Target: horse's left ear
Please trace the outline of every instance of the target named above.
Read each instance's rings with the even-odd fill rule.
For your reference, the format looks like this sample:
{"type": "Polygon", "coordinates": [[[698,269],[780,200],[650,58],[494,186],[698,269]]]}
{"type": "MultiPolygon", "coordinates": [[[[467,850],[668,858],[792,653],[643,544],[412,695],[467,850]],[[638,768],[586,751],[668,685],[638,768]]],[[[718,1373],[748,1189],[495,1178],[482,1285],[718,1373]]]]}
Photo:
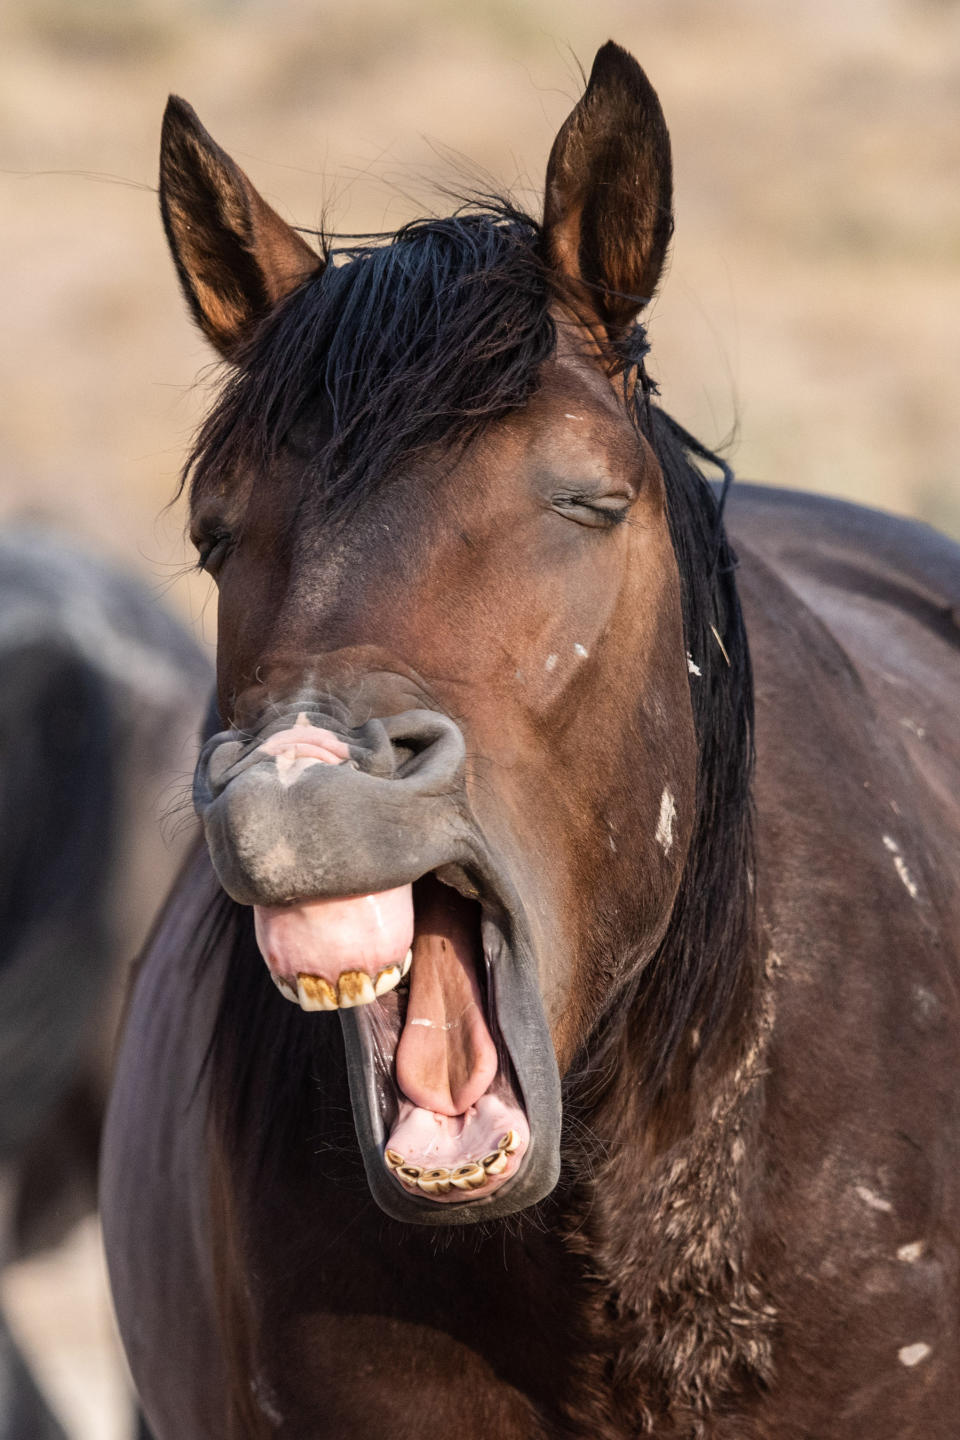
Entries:
{"type": "Polygon", "coordinates": [[[660,102],[646,75],[630,54],[611,41],[598,51],[584,95],[559,131],[548,162],[543,230],[546,259],[581,306],[584,302],[615,338],[627,328],[655,292],[672,232],[672,170],[669,137],[660,102]]]}
{"type": "Polygon", "coordinates": [[[305,279],[322,268],[322,259],[262,198],[239,166],[215,143],[187,102],[171,95],[165,111],[161,141],[160,198],[164,226],[185,297],[198,324],[223,356],[234,358],[264,314],[305,279]]]}

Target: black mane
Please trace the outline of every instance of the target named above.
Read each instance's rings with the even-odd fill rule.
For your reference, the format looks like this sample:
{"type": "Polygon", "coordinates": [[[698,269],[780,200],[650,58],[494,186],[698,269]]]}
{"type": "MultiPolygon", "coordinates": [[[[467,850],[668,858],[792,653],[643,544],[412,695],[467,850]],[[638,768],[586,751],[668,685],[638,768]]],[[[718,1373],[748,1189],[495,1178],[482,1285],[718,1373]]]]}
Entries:
{"type": "Polygon", "coordinates": [[[756,960],[752,951],[754,854],[751,792],[754,766],[754,695],[749,647],[735,579],[736,560],[725,531],[722,511],[734,475],[726,463],[699,443],[660,408],[644,402],[638,392],[636,404],[639,425],[646,430],[664,474],[671,534],[679,571],[693,713],[698,742],[696,813],[688,858],[670,922],[654,960],[641,975],[633,1013],[634,1030],[641,1035],[651,1104],[666,1083],[697,1028],[700,1053],[708,1052],[713,1039],[722,1033],[736,998],[748,1005],[756,960]],[[720,470],[724,479],[718,495],[694,461],[703,459],[720,470]]]}
{"type": "MultiPolygon", "coordinates": [[[[323,431],[305,466],[302,503],[341,519],[412,455],[435,447],[468,444],[488,423],[525,404],[537,388],[540,366],[554,352],[557,331],[548,307],[554,291],[542,254],[539,224],[505,204],[405,226],[388,244],[326,250],[326,268],[292,294],[262,325],[197,438],[185,475],[199,488],[241,460],[266,465],[285,443],[296,447],[298,429],[323,431]]],[[[643,364],[649,345],[638,323],[610,353],[635,424],[652,446],[664,473],[672,538],[680,575],[692,704],[699,747],[696,815],[690,853],[668,930],[654,959],[637,979],[632,1008],[634,1026],[642,1030],[650,1102],[664,1090],[695,1026],[703,1051],[724,1030],[741,982],[749,983],[752,867],[753,694],[749,654],[722,511],[732,472],[655,405],[643,364]],[[725,478],[719,496],[700,471],[698,459],[718,467],[725,478]]],[[[212,1053],[227,1065],[250,1066],[249,1023],[268,982],[254,955],[251,930],[238,912],[225,932],[237,937],[234,974],[226,987],[212,1053]]],[[[285,1094],[290,1101],[291,1046],[308,1027],[287,1026],[284,1039],[285,1094]]],[[[595,1038],[594,1059],[614,1036],[606,1024],[595,1038]]],[[[303,1043],[301,1074],[308,1081],[313,1051],[303,1043]]],[[[270,1133],[269,1116],[259,1116],[262,1133],[270,1133]]],[[[254,1082],[269,1107],[269,1092],[254,1082]]]]}

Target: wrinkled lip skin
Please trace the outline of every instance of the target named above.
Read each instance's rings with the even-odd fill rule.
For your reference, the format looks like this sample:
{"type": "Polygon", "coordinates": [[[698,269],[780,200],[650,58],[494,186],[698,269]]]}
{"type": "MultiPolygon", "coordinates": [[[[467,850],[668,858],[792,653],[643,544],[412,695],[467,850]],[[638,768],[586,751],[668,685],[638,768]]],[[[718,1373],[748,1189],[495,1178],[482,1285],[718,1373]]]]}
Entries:
{"type": "MultiPolygon", "coordinates": [[[[195,807],[203,822],[214,866],[226,891],[243,904],[258,898],[244,870],[251,832],[281,854],[285,845],[295,850],[306,830],[318,866],[309,902],[267,893],[270,909],[258,912],[258,938],[273,976],[288,998],[297,999],[296,969],[311,988],[325,972],[325,957],[270,944],[270,922],[282,938],[286,910],[309,910],[315,896],[321,921],[326,924],[325,902],[385,890],[381,837],[360,833],[350,845],[349,817],[359,815],[368,825],[387,815],[399,836],[388,862],[391,894],[413,883],[415,895],[423,892],[424,877],[433,877],[478,900],[480,919],[475,959],[487,1026],[497,1054],[496,1078],[459,1118],[413,1105],[398,1086],[396,1054],[411,1008],[423,1011],[417,958],[408,979],[374,1001],[339,1009],[356,1131],[371,1192],[382,1209],[396,1219],[434,1226],[489,1221],[535,1204],[552,1190],[559,1176],[560,1082],[523,906],[505,868],[489,853],[462,795],[426,793],[409,818],[408,834],[397,822],[396,803],[403,790],[383,767],[382,729],[389,736],[389,719],[348,731],[307,701],[276,711],[256,734],[225,731],[210,738],[201,751],[194,784],[195,807]],[[289,747],[296,722],[313,727],[310,746],[289,747]],[[437,1151],[432,1174],[428,1154],[437,1151]]],[[[336,1024],[331,1014],[303,1015],[304,1024],[336,1024]]],[[[357,902],[328,906],[337,913],[357,902]]],[[[415,932],[412,956],[421,955],[415,932]]]]}

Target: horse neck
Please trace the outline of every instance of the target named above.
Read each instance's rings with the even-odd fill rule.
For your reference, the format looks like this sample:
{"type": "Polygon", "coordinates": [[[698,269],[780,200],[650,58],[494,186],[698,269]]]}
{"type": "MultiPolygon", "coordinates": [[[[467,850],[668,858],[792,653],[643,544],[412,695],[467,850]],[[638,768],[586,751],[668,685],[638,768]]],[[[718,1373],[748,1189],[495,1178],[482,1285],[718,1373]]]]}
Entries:
{"type": "MultiPolygon", "coordinates": [[[[757,964],[754,948],[740,958],[737,995],[725,1033],[715,1037],[708,1050],[677,1065],[672,1083],[653,1106],[645,1102],[639,1060],[644,1039],[634,1014],[626,1017],[604,1064],[612,1079],[598,1103],[575,1112],[581,1171],[565,1215],[566,1245],[586,1260],[595,1283],[587,1326],[593,1345],[587,1367],[605,1352],[608,1364],[630,1367],[611,1390],[642,1410],[661,1389],[677,1396],[683,1417],[696,1427],[714,1400],[734,1387],[763,1386],[771,1372],[771,1332],[774,1320],[755,1261],[753,1224],[763,1169],[760,1133],[768,1050],[773,1027],[772,966],[757,964]]],[[[582,1415],[581,1423],[598,1425],[598,1417],[582,1415]]]]}

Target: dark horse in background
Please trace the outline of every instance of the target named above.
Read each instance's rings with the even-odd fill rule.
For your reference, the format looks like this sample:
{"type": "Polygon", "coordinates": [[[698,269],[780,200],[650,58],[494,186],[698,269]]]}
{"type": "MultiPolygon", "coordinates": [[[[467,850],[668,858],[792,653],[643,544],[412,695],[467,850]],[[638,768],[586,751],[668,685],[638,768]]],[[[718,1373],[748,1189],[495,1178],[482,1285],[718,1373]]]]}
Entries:
{"type": "MultiPolygon", "coordinates": [[[[75,1221],[95,1207],[98,1149],[124,974],[185,852],[190,827],[161,836],[159,818],[181,794],[194,757],[210,666],[192,639],[142,584],[58,533],[24,523],[0,531],[0,1142],[0,1252],[3,1264],[56,1244],[75,1221]]],[[[62,1440],[63,1433],[0,1314],[0,1440],[62,1440]]]]}
{"type": "Polygon", "coordinates": [[[542,224],[501,204],[407,226],[388,242],[318,255],[268,207],[181,100],[167,108],[161,166],[162,213],[183,288],[197,321],[234,370],[190,460],[192,536],[219,589],[219,729],[202,749],[194,789],[208,844],[187,864],[140,967],[108,1122],[102,1205],[120,1327],[149,1418],[161,1440],[213,1437],[634,1437],[956,1437],[960,1424],[960,1029],[958,1013],[960,703],[958,550],[925,529],[847,506],[746,489],[727,507],[696,466],[712,458],[655,404],[637,315],[659,280],[672,225],[670,144],[657,98],[635,61],[607,44],[550,154],[542,224]]]}

